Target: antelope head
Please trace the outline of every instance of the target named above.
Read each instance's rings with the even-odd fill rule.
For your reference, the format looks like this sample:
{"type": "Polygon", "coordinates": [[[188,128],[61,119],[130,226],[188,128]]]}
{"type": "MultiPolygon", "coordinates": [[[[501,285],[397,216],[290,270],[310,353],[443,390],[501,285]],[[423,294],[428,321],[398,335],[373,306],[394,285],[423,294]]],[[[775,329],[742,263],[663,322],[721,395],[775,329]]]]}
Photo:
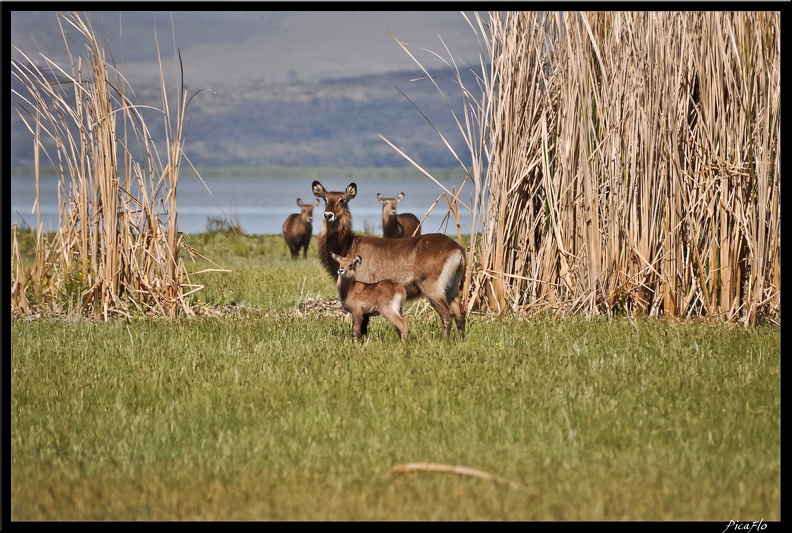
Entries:
{"type": "Polygon", "coordinates": [[[301,209],[301,214],[302,218],[308,222],[312,222],[312,216],[314,207],[319,204],[319,199],[317,198],[314,203],[311,204],[303,203],[299,197],[297,200],[297,204],[301,209]]]}
{"type": "Polygon", "coordinates": [[[388,198],[384,197],[381,193],[377,193],[377,198],[383,205],[383,216],[395,216],[397,212],[396,204],[401,201],[402,201],[404,197],[404,193],[402,192],[394,198],[388,198]]]}
{"type": "Polygon", "coordinates": [[[354,259],[350,259],[331,252],[331,257],[340,264],[337,272],[340,277],[354,277],[354,270],[362,261],[360,255],[357,255],[354,259]]]}
{"type": "Polygon", "coordinates": [[[343,193],[326,191],[320,182],[314,181],[312,185],[312,189],[316,197],[325,200],[325,210],[322,216],[326,222],[331,223],[336,221],[349,214],[347,205],[349,201],[355,197],[357,193],[357,188],[354,182],[349,184],[343,193]]]}

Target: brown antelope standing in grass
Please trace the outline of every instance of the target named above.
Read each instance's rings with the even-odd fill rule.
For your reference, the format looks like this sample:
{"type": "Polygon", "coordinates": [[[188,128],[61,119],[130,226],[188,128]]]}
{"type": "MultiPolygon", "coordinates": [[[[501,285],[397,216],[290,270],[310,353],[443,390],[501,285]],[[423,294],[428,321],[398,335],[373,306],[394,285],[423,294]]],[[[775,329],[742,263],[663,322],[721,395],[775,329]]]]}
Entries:
{"type": "Polygon", "coordinates": [[[397,238],[414,235],[421,235],[420,226],[420,220],[412,213],[397,214],[396,204],[404,199],[404,193],[402,192],[394,198],[386,198],[381,193],[377,193],[378,200],[383,204],[382,213],[383,238],[397,238]]]}
{"type": "Polygon", "coordinates": [[[393,239],[354,235],[352,231],[352,218],[347,204],[356,196],[357,190],[355,182],[348,185],[344,192],[328,192],[317,180],[311,186],[316,197],[326,200],[322,224],[318,238],[318,255],[323,266],[330,275],[336,277],[338,268],[332,254],[344,257],[362,256],[366,260],[356,267],[356,280],[366,283],[375,283],[389,278],[405,288],[408,300],[424,295],[441,318],[445,338],[450,335],[452,319],[456,322],[458,334],[464,337],[466,315],[461,301],[460,290],[466,268],[466,251],[448,236],[438,233],[393,239]]]}
{"type": "Polygon", "coordinates": [[[407,298],[406,291],[401,285],[391,280],[384,280],[374,283],[364,283],[356,280],[356,269],[362,262],[361,256],[357,255],[352,259],[331,253],[331,257],[339,264],[337,271],[337,286],[340,300],[344,309],[351,314],[353,321],[352,331],[355,338],[367,335],[369,318],[373,316],[381,315],[391,323],[399,334],[401,341],[406,344],[408,332],[407,322],[402,315],[403,305],[407,298]]]}
{"type": "Polygon", "coordinates": [[[301,248],[303,251],[303,258],[307,258],[307,252],[312,236],[312,216],[314,207],[320,203],[318,199],[312,204],[304,204],[299,197],[296,204],[302,209],[300,213],[289,214],[282,227],[283,236],[289,248],[292,259],[297,259],[301,248]]]}

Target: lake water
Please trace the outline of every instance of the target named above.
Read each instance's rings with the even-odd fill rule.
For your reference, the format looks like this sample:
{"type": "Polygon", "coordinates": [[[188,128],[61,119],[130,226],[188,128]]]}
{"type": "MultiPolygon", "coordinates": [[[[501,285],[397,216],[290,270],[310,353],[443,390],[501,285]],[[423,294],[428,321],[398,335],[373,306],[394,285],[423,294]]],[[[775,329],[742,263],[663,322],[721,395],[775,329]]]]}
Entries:
{"type": "MultiPolygon", "coordinates": [[[[306,203],[316,200],[311,190],[312,179],[237,177],[204,178],[205,184],[195,177],[180,177],[177,192],[177,223],[180,231],[191,233],[207,232],[207,222],[211,219],[227,220],[233,224],[239,223],[246,234],[280,234],[282,225],[288,215],[300,211],[296,203],[298,197],[306,203]]],[[[381,234],[381,204],[377,199],[378,192],[387,197],[395,197],[400,191],[405,193],[405,199],[397,205],[400,213],[411,212],[421,219],[444,191],[435,183],[427,178],[412,177],[395,179],[368,178],[355,180],[358,190],[357,197],[349,204],[353,215],[353,229],[358,232],[366,231],[381,234]]],[[[11,177],[11,222],[21,228],[36,227],[36,214],[33,210],[35,198],[35,178],[31,176],[11,177]]],[[[40,182],[41,208],[41,220],[45,231],[56,231],[58,220],[57,193],[58,179],[54,177],[42,177],[40,182]]],[[[440,232],[456,236],[457,230],[452,216],[447,224],[444,220],[448,211],[448,203],[442,197],[424,222],[422,233],[440,232]]],[[[462,233],[471,233],[471,213],[461,205],[459,210],[462,233]]],[[[351,180],[320,180],[328,191],[343,191],[351,180]]],[[[324,202],[320,201],[314,212],[313,233],[319,233],[324,202]]],[[[469,182],[460,195],[460,201],[470,205],[473,188],[469,182]]],[[[459,183],[442,183],[450,190],[459,183]]]]}

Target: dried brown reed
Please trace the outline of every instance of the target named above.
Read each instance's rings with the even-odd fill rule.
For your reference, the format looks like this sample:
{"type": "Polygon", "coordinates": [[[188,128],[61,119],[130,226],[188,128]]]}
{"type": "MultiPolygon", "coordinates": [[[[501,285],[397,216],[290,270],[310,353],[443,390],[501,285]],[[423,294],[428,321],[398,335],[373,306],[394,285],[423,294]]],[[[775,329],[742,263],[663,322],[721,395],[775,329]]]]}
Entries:
{"type": "Polygon", "coordinates": [[[135,313],[173,317],[181,312],[192,314],[187,295],[201,287],[191,285],[179,254],[182,245],[177,226],[177,185],[183,154],[184,119],[187,100],[181,79],[176,110],[170,108],[159,50],[162,109],[155,110],[165,119],[165,155],[162,159],[142,114],[143,106],[135,105],[127,95],[131,88],[113,63],[109,63],[88,18],[75,13],[56,14],[70,64],[62,67],[41,53],[33,60],[18,49],[23,60],[12,60],[12,75],[20,88],[13,91],[16,109],[34,138],[37,190],[42,152],[59,174],[59,227],[53,238],[43,234],[37,197],[37,255],[34,266],[23,273],[16,244],[12,256],[12,312],[15,316],[38,312],[61,314],[65,312],[103,319],[135,313]]]}
{"type": "Polygon", "coordinates": [[[467,18],[482,46],[478,97],[458,79],[466,103],[463,116],[456,121],[470,151],[470,163],[462,163],[476,188],[471,237],[468,310],[552,311],[562,314],[699,317],[751,325],[760,322],[780,323],[780,14],[776,12],[633,12],[565,13],[509,12],[467,18]]]}

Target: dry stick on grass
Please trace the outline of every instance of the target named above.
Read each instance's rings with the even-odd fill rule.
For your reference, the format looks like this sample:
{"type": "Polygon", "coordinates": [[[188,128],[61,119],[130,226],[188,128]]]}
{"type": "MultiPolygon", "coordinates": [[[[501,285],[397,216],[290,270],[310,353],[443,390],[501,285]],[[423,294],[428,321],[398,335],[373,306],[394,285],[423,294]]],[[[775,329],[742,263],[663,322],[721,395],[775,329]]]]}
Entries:
{"type": "Polygon", "coordinates": [[[508,484],[510,488],[517,490],[522,489],[523,486],[515,482],[488,473],[483,471],[462,466],[457,466],[433,463],[407,463],[393,466],[391,470],[394,473],[432,472],[454,473],[454,474],[471,476],[494,481],[499,483],[508,484]]]}

